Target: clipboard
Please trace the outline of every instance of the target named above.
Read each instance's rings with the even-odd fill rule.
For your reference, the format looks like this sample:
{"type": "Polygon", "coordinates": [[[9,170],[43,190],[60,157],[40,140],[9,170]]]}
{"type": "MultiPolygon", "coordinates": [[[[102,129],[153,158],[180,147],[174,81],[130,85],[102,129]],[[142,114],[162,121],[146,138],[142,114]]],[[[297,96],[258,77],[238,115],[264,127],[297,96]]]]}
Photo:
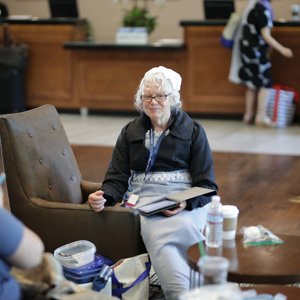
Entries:
{"type": "Polygon", "coordinates": [[[189,199],[206,194],[212,193],[216,191],[215,190],[199,187],[193,187],[187,189],[183,191],[172,194],[166,196],[162,199],[150,204],[137,208],[140,212],[142,215],[149,216],[160,212],[164,210],[173,209],[179,207],[180,203],[189,199]]]}

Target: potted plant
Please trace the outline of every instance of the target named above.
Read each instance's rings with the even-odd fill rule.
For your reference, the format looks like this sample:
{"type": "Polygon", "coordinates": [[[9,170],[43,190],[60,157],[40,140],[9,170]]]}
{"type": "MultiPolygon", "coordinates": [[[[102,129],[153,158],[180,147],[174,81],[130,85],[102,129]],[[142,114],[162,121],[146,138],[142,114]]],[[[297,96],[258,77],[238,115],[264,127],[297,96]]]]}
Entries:
{"type": "Polygon", "coordinates": [[[125,13],[122,20],[122,25],[125,27],[145,27],[149,35],[153,30],[154,30],[157,24],[157,18],[156,16],[152,16],[150,15],[146,6],[140,7],[138,5],[134,5],[131,9],[127,10],[125,10],[125,13]]]}
{"type": "MultiPolygon", "coordinates": [[[[157,22],[157,16],[152,16],[149,12],[149,5],[150,1],[154,2],[161,5],[165,3],[166,0],[132,0],[132,8],[124,10],[124,14],[122,20],[122,26],[118,31],[116,37],[116,42],[120,44],[144,44],[148,43],[148,37],[151,32],[156,28],[157,22]]],[[[128,0],[112,0],[115,2],[123,3],[127,3],[128,0]]]]}

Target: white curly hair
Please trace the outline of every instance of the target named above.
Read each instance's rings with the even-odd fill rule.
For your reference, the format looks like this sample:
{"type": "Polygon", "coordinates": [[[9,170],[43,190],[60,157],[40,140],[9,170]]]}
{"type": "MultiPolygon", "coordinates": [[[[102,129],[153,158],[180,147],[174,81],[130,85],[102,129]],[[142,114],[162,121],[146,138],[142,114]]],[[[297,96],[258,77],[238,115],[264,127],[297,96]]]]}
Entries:
{"type": "Polygon", "coordinates": [[[153,68],[146,72],[140,83],[135,96],[135,101],[134,105],[138,112],[144,112],[142,97],[144,90],[147,85],[152,84],[156,85],[164,94],[169,94],[170,99],[171,103],[171,110],[179,110],[182,108],[182,104],[180,96],[181,76],[176,72],[170,69],[161,66],[153,68]]]}

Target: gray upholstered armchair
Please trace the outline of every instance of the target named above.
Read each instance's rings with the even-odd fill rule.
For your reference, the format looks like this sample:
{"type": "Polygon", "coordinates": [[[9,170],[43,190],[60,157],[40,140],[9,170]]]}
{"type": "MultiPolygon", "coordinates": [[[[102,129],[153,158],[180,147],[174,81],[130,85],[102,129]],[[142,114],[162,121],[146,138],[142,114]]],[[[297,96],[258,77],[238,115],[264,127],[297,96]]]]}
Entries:
{"type": "Polygon", "coordinates": [[[75,158],[56,109],[51,105],[44,105],[28,111],[0,116],[0,129],[4,166],[7,177],[7,185],[10,208],[12,212],[30,228],[40,235],[45,244],[46,250],[51,252],[59,246],[76,240],[85,239],[94,243],[99,253],[114,260],[139,254],[146,251],[140,235],[140,221],[138,212],[132,209],[108,207],[101,213],[94,213],[85,202],[89,193],[100,188],[101,184],[88,182],[83,180],[75,158]]]}

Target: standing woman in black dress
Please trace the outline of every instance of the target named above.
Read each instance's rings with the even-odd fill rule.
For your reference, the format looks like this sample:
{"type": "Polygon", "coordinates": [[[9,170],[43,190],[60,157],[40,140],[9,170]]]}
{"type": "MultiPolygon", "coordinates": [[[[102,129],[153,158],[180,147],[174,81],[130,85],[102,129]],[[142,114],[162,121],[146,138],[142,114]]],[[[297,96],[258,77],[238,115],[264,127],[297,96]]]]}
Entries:
{"type": "Polygon", "coordinates": [[[271,63],[269,55],[270,48],[275,49],[284,56],[289,58],[293,57],[293,53],[291,49],[283,46],[271,36],[271,30],[273,26],[273,14],[270,0],[250,0],[242,18],[241,24],[236,37],[232,57],[231,68],[229,78],[231,82],[242,84],[246,86],[244,122],[250,124],[255,120],[256,125],[272,126],[271,120],[266,113],[266,97],[267,89],[272,87],[271,70],[271,63]],[[257,111],[255,116],[255,108],[257,100],[257,111]]]}

